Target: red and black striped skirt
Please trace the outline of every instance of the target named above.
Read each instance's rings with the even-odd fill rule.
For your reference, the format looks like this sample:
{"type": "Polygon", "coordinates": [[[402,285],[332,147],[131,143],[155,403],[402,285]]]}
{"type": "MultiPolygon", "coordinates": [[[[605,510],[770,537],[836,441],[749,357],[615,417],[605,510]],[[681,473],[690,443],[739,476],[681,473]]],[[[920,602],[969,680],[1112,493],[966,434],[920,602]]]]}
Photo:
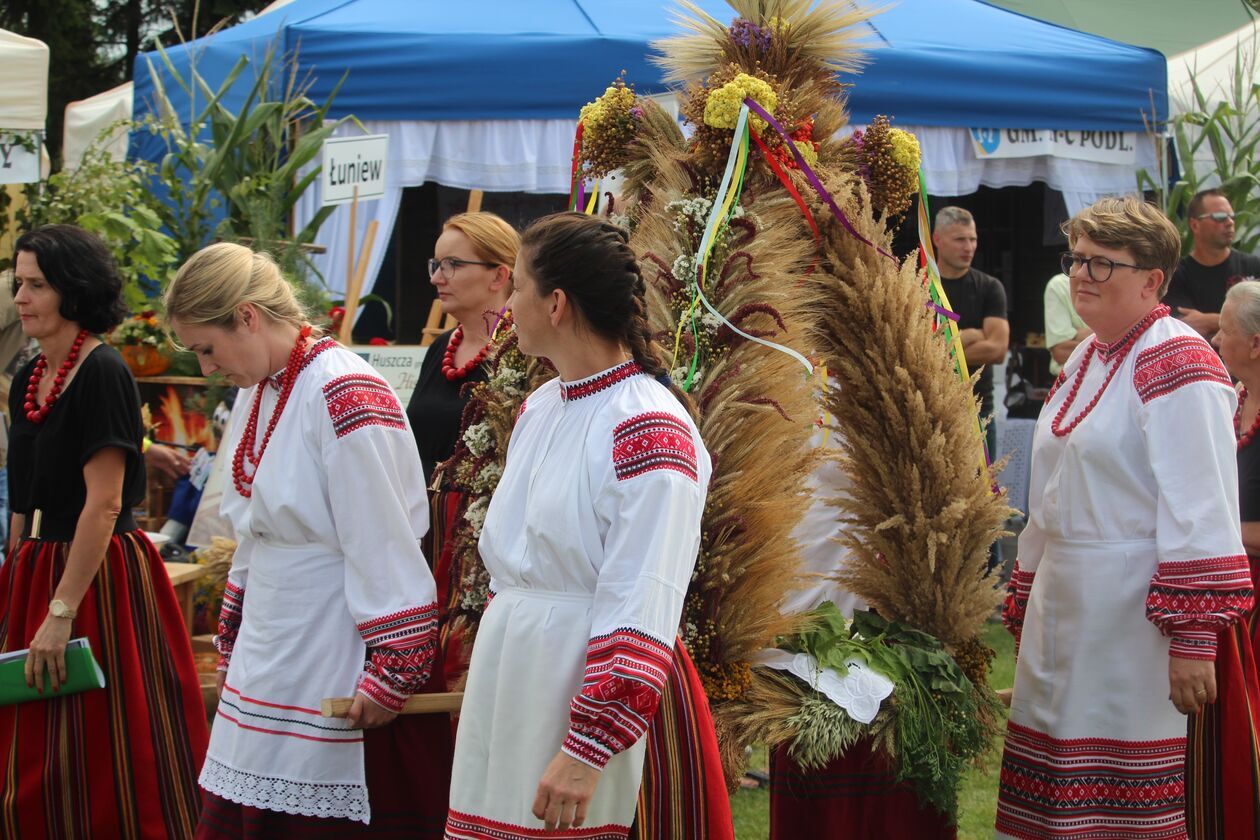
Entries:
{"type": "MultiPolygon", "coordinates": [[[[14,840],[57,840],[61,838],[183,838],[191,836],[201,810],[197,780],[208,742],[207,722],[186,627],[162,561],[142,531],[113,535],[105,557],[74,618],[72,637],[86,637],[105,674],[105,689],[0,708],[0,755],[4,776],[0,789],[0,836],[14,840]]],[[[67,559],[70,543],[24,539],[0,572],[0,653],[26,648],[44,620],[67,559]]]]}

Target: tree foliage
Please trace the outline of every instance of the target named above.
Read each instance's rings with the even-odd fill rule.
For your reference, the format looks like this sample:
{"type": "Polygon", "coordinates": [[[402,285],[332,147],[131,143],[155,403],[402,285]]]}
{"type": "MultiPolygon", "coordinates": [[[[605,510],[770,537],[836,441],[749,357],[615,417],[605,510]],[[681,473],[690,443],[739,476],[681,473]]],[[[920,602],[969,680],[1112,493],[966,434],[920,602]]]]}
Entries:
{"type": "Polygon", "coordinates": [[[6,0],[0,4],[0,27],[45,42],[50,51],[48,118],[46,144],[55,163],[59,160],[65,106],[70,102],[92,96],[130,79],[137,53],[152,48],[154,39],[167,46],[205,33],[215,26],[235,23],[266,6],[269,0],[6,0]]]}

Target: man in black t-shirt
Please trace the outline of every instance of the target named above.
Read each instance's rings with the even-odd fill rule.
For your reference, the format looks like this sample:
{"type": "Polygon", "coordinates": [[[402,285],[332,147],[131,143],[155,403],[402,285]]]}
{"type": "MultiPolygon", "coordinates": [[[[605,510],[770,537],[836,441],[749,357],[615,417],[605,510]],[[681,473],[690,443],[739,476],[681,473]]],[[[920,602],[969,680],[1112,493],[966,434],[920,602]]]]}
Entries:
{"type": "MultiPolygon", "coordinates": [[[[974,390],[981,401],[981,419],[991,418],[994,409],[992,364],[1002,363],[1007,354],[1009,339],[1005,289],[999,280],[971,267],[978,241],[974,219],[964,208],[948,206],[938,211],[932,237],[943,287],[953,310],[959,317],[960,338],[969,370],[984,366],[974,390]]],[[[996,430],[991,422],[987,432],[986,443],[990,458],[995,457],[996,430]]]]}
{"type": "Polygon", "coordinates": [[[1164,300],[1173,309],[1173,313],[1205,337],[1210,338],[1219,328],[1219,315],[1227,290],[1242,278],[1260,278],[1260,258],[1237,251],[1231,247],[1235,233],[1234,213],[1231,204],[1219,189],[1209,189],[1197,193],[1188,205],[1188,224],[1194,239],[1193,249],[1180,262],[1164,300]]]}

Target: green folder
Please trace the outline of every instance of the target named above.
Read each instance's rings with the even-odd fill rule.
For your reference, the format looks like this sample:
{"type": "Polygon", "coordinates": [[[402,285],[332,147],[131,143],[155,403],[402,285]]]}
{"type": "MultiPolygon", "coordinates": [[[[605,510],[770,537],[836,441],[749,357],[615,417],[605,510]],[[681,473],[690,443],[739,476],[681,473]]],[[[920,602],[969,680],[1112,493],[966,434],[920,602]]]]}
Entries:
{"type": "Polygon", "coordinates": [[[0,654],[0,706],[39,700],[46,700],[94,689],[104,688],[105,684],[104,673],[94,657],[87,638],[77,638],[69,641],[65,653],[67,678],[55,693],[49,688],[48,673],[44,674],[44,691],[41,695],[34,687],[28,687],[25,680],[25,665],[29,650],[22,650],[0,654]]]}

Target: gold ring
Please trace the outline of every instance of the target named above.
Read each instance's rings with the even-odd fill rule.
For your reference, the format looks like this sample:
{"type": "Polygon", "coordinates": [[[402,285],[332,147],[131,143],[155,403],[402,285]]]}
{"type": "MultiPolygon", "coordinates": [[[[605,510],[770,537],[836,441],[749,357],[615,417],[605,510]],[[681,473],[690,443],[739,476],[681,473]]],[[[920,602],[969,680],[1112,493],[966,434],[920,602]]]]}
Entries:
{"type": "Polygon", "coordinates": [[[1202,688],[1195,691],[1195,696],[1206,696],[1209,692],[1205,689],[1202,688]]]}

